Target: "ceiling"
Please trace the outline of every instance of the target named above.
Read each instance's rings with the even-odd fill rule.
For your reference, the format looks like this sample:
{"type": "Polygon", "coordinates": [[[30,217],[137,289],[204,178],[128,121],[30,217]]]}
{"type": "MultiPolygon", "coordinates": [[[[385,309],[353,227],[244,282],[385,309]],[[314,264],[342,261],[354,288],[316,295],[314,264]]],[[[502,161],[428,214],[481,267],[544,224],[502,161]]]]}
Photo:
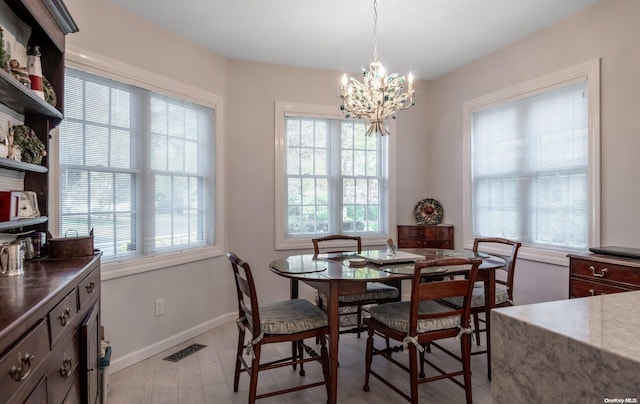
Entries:
{"type": "MultiPolygon", "coordinates": [[[[108,0],[112,3],[159,25],[224,57],[236,59],[350,72],[355,72],[373,60],[374,45],[373,18],[373,0],[180,0],[108,0]]],[[[378,58],[388,70],[404,73],[411,71],[418,79],[433,79],[452,71],[474,60],[590,6],[602,0],[378,0],[378,58]]]]}

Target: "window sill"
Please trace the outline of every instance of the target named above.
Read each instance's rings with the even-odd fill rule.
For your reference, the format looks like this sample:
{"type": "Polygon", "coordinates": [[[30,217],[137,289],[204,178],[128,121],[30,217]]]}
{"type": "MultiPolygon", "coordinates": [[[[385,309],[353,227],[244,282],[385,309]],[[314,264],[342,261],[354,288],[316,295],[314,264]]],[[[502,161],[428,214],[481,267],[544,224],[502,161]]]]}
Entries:
{"type": "Polygon", "coordinates": [[[122,277],[134,275],[165,268],[186,264],[202,260],[221,256],[223,253],[218,246],[203,247],[136,258],[118,261],[113,261],[102,264],[101,280],[107,280],[116,279],[122,277]]]}
{"type": "MultiPolygon", "coordinates": [[[[559,249],[535,247],[522,245],[518,253],[518,259],[520,259],[537,262],[561,266],[568,267],[569,265],[569,261],[568,254],[572,254],[588,252],[588,249],[559,249]]],[[[481,251],[493,254],[510,255],[510,248],[497,247],[481,248],[481,251]]],[[[472,249],[473,245],[472,243],[467,243],[464,248],[468,249],[472,249]]]]}
{"type": "MultiPolygon", "coordinates": [[[[296,239],[291,238],[280,241],[276,246],[276,250],[290,250],[313,249],[312,238],[304,238],[296,239]]],[[[386,245],[386,241],[392,236],[386,235],[377,236],[362,236],[362,246],[377,246],[386,245]]],[[[343,243],[337,242],[335,244],[336,248],[341,245],[351,245],[347,242],[343,243]]]]}

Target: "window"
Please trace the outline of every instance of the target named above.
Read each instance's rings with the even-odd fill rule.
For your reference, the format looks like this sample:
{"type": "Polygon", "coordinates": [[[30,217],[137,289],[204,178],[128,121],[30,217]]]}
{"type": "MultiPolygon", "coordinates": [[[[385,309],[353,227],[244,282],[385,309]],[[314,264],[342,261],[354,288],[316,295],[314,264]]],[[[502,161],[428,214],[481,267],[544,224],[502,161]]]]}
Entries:
{"type": "Polygon", "coordinates": [[[101,249],[105,262],[211,245],[214,241],[215,184],[214,109],[67,67],[65,75],[65,119],[60,126],[59,141],[59,233],[63,235],[70,232],[87,233],[93,228],[95,247],[101,249]]]}
{"type": "Polygon", "coordinates": [[[469,163],[466,174],[468,183],[465,205],[469,212],[465,219],[465,242],[470,243],[473,237],[503,237],[520,241],[526,246],[541,249],[585,249],[597,235],[597,219],[592,208],[596,206],[599,196],[597,155],[598,149],[598,84],[597,64],[590,63],[490,95],[464,104],[469,134],[464,147],[469,163]]]}
{"type": "Polygon", "coordinates": [[[276,212],[279,228],[279,247],[288,248],[297,246],[309,248],[311,238],[336,233],[358,235],[374,239],[386,237],[389,232],[389,207],[390,203],[389,186],[389,137],[367,137],[365,122],[344,119],[337,108],[298,105],[294,106],[278,103],[276,107],[276,127],[277,145],[281,145],[276,151],[278,164],[276,174],[277,194],[283,196],[282,200],[277,202],[276,212]]]}

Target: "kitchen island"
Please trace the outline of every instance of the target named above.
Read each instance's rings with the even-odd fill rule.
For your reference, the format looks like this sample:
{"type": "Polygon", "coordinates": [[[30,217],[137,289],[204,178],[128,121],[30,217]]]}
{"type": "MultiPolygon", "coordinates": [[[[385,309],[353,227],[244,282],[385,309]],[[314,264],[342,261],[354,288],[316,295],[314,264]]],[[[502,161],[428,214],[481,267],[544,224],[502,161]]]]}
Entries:
{"type": "Polygon", "coordinates": [[[496,309],[491,312],[492,394],[494,404],[536,402],[542,403],[559,402],[602,403],[637,403],[640,396],[640,297],[640,291],[628,292],[496,309]]]}

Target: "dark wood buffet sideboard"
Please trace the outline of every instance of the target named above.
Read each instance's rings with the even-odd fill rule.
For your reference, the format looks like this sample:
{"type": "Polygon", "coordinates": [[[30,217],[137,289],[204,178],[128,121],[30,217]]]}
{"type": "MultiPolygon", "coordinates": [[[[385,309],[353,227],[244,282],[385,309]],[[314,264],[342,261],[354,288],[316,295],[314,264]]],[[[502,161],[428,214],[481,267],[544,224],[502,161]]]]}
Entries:
{"type": "Polygon", "coordinates": [[[0,277],[0,403],[41,403],[58,404],[86,403],[97,404],[101,395],[99,379],[100,335],[100,254],[91,257],[54,259],[45,258],[26,262],[23,275],[0,277]]]}
{"type": "Polygon", "coordinates": [[[398,235],[398,248],[433,248],[454,249],[454,225],[397,225],[398,235]]]}
{"type": "Polygon", "coordinates": [[[640,259],[622,257],[606,255],[586,253],[584,254],[569,254],[570,262],[570,266],[569,297],[575,298],[636,290],[640,290],[640,259]]]}

